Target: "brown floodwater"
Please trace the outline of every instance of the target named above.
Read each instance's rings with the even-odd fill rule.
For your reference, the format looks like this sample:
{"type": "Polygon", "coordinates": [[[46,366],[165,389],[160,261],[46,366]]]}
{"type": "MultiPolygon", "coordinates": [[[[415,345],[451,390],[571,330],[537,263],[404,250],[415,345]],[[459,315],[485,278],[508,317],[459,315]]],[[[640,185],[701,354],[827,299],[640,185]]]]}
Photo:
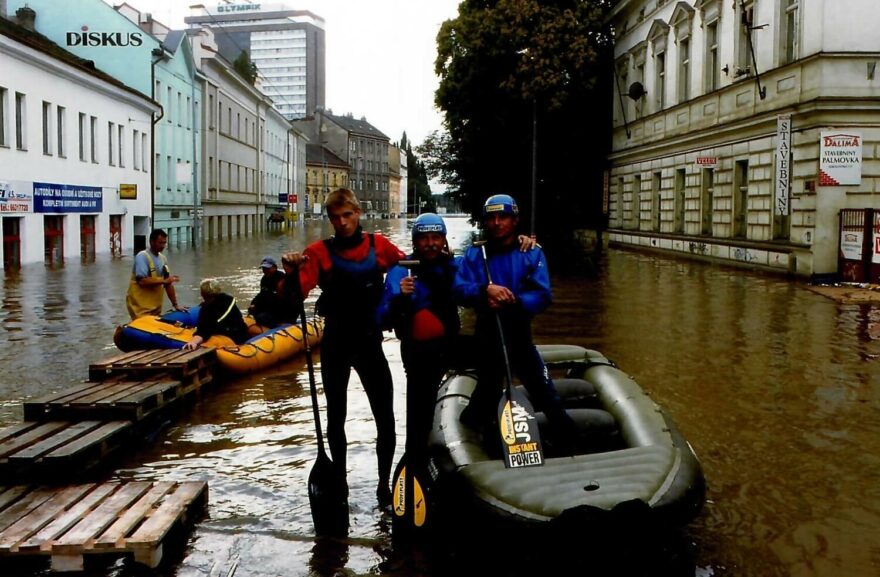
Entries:
{"type": "MultiPolygon", "coordinates": [[[[790,280],[707,264],[612,249],[591,274],[574,277],[553,276],[555,304],[534,323],[537,342],[577,344],[599,350],[635,378],[674,419],[701,459],[708,485],[707,502],[700,516],[683,531],[690,575],[709,576],[868,576],[880,572],[880,306],[838,304],[790,280]]],[[[299,357],[279,367],[209,388],[186,412],[126,456],[109,475],[121,479],[208,481],[208,513],[193,528],[183,548],[172,549],[156,574],[182,576],[411,575],[421,577],[449,574],[453,550],[445,560],[392,541],[388,519],[375,508],[375,431],[366,399],[354,373],[350,384],[348,421],[351,528],[348,540],[315,539],[305,484],[316,450],[305,362],[299,357]]],[[[0,426],[20,422],[22,401],[86,380],[88,364],[117,353],[111,339],[115,325],[127,321],[124,299],[132,258],[88,264],[70,261],[57,270],[34,264],[5,277],[0,292],[0,329],[5,345],[0,352],[0,426]]],[[[183,278],[177,289],[183,303],[196,304],[199,280],[216,276],[244,306],[257,290],[261,257],[299,248],[330,233],[326,223],[310,223],[296,230],[209,244],[197,251],[168,249],[172,271],[183,278]]],[[[399,457],[404,439],[404,377],[397,342],[389,332],[384,345],[394,375],[399,457]]],[[[131,561],[89,564],[88,575],[144,575],[131,561]]],[[[396,220],[367,223],[404,247],[409,245],[407,222],[396,220]]],[[[474,233],[465,219],[449,218],[450,244],[459,249],[474,233]]],[[[30,568],[16,568],[8,574],[34,574],[30,568]]],[[[534,575],[511,567],[506,574],[534,575]]]]}

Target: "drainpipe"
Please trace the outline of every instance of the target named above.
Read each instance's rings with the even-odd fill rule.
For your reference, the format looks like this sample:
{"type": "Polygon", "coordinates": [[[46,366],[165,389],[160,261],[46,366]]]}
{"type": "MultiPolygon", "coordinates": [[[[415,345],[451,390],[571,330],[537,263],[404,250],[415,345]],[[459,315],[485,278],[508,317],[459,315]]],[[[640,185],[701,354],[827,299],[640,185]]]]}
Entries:
{"type": "Polygon", "coordinates": [[[193,231],[192,246],[194,249],[198,248],[200,237],[200,220],[198,214],[199,204],[198,170],[199,164],[199,159],[197,155],[197,131],[199,124],[198,108],[196,102],[196,93],[195,89],[196,77],[196,70],[193,62],[191,90],[192,112],[192,151],[193,155],[192,172],[193,213],[193,231]]]}
{"type": "Polygon", "coordinates": [[[151,129],[151,143],[150,164],[151,168],[150,209],[150,229],[154,228],[155,196],[156,168],[155,164],[156,132],[156,125],[164,116],[164,107],[158,103],[155,87],[155,65],[165,58],[164,50],[160,47],[151,50],[151,93],[153,101],[157,103],[160,109],[158,117],[153,117],[151,129]]]}

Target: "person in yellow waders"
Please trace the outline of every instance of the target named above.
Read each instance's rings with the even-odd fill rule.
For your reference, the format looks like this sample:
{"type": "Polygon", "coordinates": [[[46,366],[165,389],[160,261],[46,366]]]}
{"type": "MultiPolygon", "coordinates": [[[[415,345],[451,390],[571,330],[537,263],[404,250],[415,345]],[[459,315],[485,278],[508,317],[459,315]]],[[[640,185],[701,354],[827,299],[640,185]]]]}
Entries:
{"type": "Polygon", "coordinates": [[[179,306],[175,291],[174,284],[180,280],[178,276],[170,274],[166,257],[161,253],[167,245],[168,237],[166,232],[161,229],[154,229],[151,233],[149,239],[149,249],[142,251],[136,255],[126,299],[126,305],[132,320],[147,315],[161,315],[163,303],[163,288],[169,299],[174,310],[181,311],[187,311],[186,307],[179,306]]]}

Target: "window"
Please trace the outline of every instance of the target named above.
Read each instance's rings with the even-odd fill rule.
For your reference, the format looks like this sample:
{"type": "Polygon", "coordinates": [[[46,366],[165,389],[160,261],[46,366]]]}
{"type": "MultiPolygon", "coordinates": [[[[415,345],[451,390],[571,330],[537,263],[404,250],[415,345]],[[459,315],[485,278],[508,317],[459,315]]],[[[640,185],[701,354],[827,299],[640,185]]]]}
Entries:
{"type": "Polygon", "coordinates": [[[739,32],[737,36],[736,55],[736,68],[734,71],[734,77],[738,77],[752,74],[751,63],[752,46],[755,41],[755,37],[753,28],[755,0],[748,0],[741,4],[737,2],[737,12],[738,16],[737,23],[739,32]]]}
{"type": "Polygon", "coordinates": [[[166,120],[169,124],[172,123],[173,108],[172,93],[172,87],[168,86],[166,89],[166,100],[165,104],[166,112],[166,120]]]}
{"type": "Polygon", "coordinates": [[[208,95],[208,104],[209,124],[209,128],[212,129],[215,127],[215,116],[214,99],[214,95],[208,95]]]}
{"type": "Polygon", "coordinates": [[[655,172],[652,176],[652,195],[650,208],[651,210],[652,231],[659,232],[661,228],[661,212],[662,193],[661,189],[662,183],[662,172],[655,172]]]}
{"type": "Polygon", "coordinates": [[[658,111],[662,110],[665,106],[666,70],[666,53],[663,51],[655,53],[655,84],[654,88],[655,98],[655,110],[658,111]]]}
{"type": "Polygon", "coordinates": [[[125,167],[124,161],[125,139],[125,133],[124,126],[120,124],[117,128],[118,128],[118,144],[117,148],[118,156],[118,163],[120,167],[125,167]]]}
{"type": "Polygon", "coordinates": [[[65,158],[67,150],[66,145],[66,108],[58,105],[56,108],[56,129],[57,153],[60,158],[65,158]]]}
{"type": "Polygon", "coordinates": [[[0,146],[4,147],[8,146],[7,127],[7,122],[8,114],[7,110],[8,90],[4,88],[0,87],[0,146]]]}
{"type": "Polygon", "coordinates": [[[799,54],[799,24],[798,20],[799,10],[799,0],[782,0],[782,12],[780,20],[780,64],[784,64],[792,62],[798,58],[799,54]]]}
{"type": "Polygon", "coordinates": [[[26,98],[24,94],[16,92],[15,96],[16,148],[19,150],[27,150],[26,135],[26,98]]]}
{"type": "Polygon", "coordinates": [[[718,39],[717,35],[718,29],[718,21],[716,20],[707,24],[705,28],[706,42],[705,67],[704,75],[705,77],[705,92],[711,92],[718,89],[719,85],[719,75],[720,73],[718,59],[718,39]]]}
{"type": "Polygon", "coordinates": [[[110,166],[115,166],[115,156],[116,156],[114,148],[116,138],[115,137],[115,123],[111,122],[108,122],[108,162],[110,166]]]}
{"type": "Polygon", "coordinates": [[[712,229],[714,206],[714,169],[710,168],[703,169],[701,191],[701,235],[712,235],[712,229]]]}
{"type": "Polygon", "coordinates": [[[52,104],[43,100],[42,105],[42,132],[43,154],[46,155],[52,155],[53,151],[52,138],[53,134],[52,119],[52,104]]]}
{"type": "Polygon", "coordinates": [[[690,95],[690,48],[689,39],[681,39],[679,42],[679,58],[678,81],[678,103],[686,101],[690,95]]]}
{"type": "Polygon", "coordinates": [[[98,139],[97,135],[98,129],[98,119],[94,116],[90,116],[90,144],[91,162],[98,163],[98,139]]]}
{"type": "Polygon", "coordinates": [[[140,144],[139,131],[135,130],[133,131],[132,148],[132,165],[135,171],[140,169],[140,144]]]}
{"type": "Polygon", "coordinates": [[[181,123],[182,118],[185,113],[183,108],[182,99],[182,94],[178,90],[177,95],[177,107],[176,111],[177,121],[177,126],[182,126],[182,121],[181,123]]]}
{"type": "Polygon", "coordinates": [[[79,113],[79,157],[81,161],[86,162],[86,152],[87,148],[86,143],[86,115],[83,113],[79,113]]]}
{"type": "Polygon", "coordinates": [[[142,165],[142,169],[145,173],[148,169],[147,162],[147,152],[148,148],[147,143],[147,133],[141,133],[141,151],[142,165]]]}
{"type": "Polygon", "coordinates": [[[686,169],[677,169],[675,176],[674,207],[674,233],[684,233],[685,209],[685,193],[686,173],[686,169]]]}
{"type": "Polygon", "coordinates": [[[733,234],[735,238],[747,238],[748,210],[749,170],[748,159],[735,162],[734,185],[733,214],[733,223],[734,227],[733,234]]]}

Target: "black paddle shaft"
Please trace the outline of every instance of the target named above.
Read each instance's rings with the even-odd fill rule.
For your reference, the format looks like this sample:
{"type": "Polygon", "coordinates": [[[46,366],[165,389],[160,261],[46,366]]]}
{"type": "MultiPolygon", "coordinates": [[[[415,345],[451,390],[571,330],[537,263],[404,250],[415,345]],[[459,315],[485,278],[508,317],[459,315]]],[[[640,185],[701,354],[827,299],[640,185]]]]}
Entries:
{"type": "MultiPolygon", "coordinates": [[[[511,399],[512,375],[503,327],[499,313],[496,310],[494,313],[504,360],[507,380],[506,389],[507,400],[511,399]]],[[[485,242],[480,246],[482,253],[484,266],[487,279],[489,285],[493,284],[490,271],[487,252],[485,242]]]]}
{"type": "Polygon", "coordinates": [[[310,391],[316,434],[318,445],[319,456],[326,456],[324,445],[323,436],[318,405],[316,386],[312,353],[308,335],[308,327],[306,319],[305,305],[303,305],[300,316],[302,333],[305,353],[309,377],[310,391]]]}

